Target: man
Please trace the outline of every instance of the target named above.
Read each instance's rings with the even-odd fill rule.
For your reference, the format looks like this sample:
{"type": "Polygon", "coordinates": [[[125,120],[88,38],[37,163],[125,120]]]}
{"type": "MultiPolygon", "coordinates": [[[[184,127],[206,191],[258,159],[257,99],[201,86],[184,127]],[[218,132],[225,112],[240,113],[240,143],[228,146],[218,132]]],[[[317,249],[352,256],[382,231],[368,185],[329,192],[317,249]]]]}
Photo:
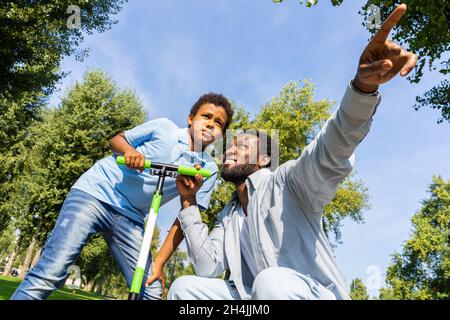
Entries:
{"type": "Polygon", "coordinates": [[[334,260],[332,252],[321,224],[323,208],[334,198],[339,182],[349,175],[354,165],[354,150],[367,134],[371,125],[373,115],[380,101],[379,85],[389,81],[399,73],[405,77],[416,65],[417,57],[387,39],[389,32],[406,12],[406,5],[402,4],[396,8],[364,50],[360,59],[357,73],[347,89],[340,106],[315,138],[303,151],[299,159],[288,161],[273,172],[265,168],[270,164],[270,152],[265,152],[258,145],[265,137],[248,134],[240,134],[227,149],[221,175],[225,180],[234,183],[236,190],[233,200],[219,213],[214,229],[208,235],[208,228],[202,223],[194,196],[201,185],[201,178],[198,174],[194,179],[182,177],[177,181],[182,207],[178,217],[185,236],[190,257],[198,276],[186,276],[178,278],[172,285],[167,299],[349,299],[344,279],[334,260]],[[231,271],[229,280],[217,279],[227,268],[231,271]],[[249,161],[253,158],[257,159],[256,163],[249,161]]]}

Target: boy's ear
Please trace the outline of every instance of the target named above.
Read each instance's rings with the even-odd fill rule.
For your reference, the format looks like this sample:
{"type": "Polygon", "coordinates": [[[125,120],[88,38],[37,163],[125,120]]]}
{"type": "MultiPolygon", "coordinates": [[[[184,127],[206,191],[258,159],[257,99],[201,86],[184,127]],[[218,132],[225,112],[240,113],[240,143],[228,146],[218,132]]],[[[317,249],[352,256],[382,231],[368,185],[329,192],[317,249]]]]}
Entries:
{"type": "Polygon", "coordinates": [[[269,164],[271,159],[270,158],[268,155],[260,155],[258,161],[258,166],[261,167],[265,167],[269,164]]]}
{"type": "Polygon", "coordinates": [[[192,120],[193,116],[191,115],[189,115],[187,121],[189,128],[192,124],[192,120]]]}

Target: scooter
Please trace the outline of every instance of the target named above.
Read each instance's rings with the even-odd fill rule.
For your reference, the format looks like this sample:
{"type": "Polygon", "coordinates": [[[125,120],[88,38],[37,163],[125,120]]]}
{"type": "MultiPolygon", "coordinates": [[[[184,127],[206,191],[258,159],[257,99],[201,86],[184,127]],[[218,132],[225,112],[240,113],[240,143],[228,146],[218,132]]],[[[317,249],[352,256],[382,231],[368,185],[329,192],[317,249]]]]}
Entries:
{"type": "MultiPolygon", "coordinates": [[[[162,198],[164,181],[166,177],[176,178],[178,174],[190,176],[194,176],[199,173],[202,177],[207,178],[211,176],[211,171],[204,169],[198,169],[188,166],[178,166],[169,164],[154,162],[147,159],[145,162],[145,169],[150,169],[150,175],[158,175],[157,187],[153,195],[152,201],[145,228],[143,240],[140,251],[138,260],[133,277],[132,283],[129,294],[128,300],[138,300],[145,271],[145,267],[147,262],[156,221],[162,198]]],[[[126,164],[124,156],[118,156],[115,162],[119,165],[124,165],[126,164]]]]}

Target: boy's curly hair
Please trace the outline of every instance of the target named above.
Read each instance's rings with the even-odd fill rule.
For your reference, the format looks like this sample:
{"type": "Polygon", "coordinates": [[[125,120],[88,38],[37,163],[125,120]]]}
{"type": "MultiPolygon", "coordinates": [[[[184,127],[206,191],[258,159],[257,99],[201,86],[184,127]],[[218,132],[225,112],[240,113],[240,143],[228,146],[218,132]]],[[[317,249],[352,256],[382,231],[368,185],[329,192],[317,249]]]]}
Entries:
{"type": "Polygon", "coordinates": [[[220,107],[224,108],[227,114],[227,121],[225,125],[224,130],[226,130],[229,126],[231,124],[234,111],[233,110],[231,104],[226,97],[221,94],[211,92],[201,96],[193,106],[190,112],[190,116],[195,116],[202,105],[210,103],[220,107]]]}

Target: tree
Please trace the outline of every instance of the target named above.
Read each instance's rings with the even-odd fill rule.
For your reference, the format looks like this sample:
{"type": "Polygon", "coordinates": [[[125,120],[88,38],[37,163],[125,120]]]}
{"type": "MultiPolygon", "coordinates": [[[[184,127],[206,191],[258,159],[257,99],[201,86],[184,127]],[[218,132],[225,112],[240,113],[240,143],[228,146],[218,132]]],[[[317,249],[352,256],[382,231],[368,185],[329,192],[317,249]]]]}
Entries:
{"type": "Polygon", "coordinates": [[[43,94],[49,94],[54,88],[54,84],[64,75],[59,70],[61,59],[65,56],[75,54],[79,60],[86,56],[86,50],[80,49],[79,45],[83,40],[83,33],[91,34],[94,30],[100,32],[110,29],[113,24],[117,22],[109,17],[118,13],[124,0],[106,0],[80,1],[76,3],[80,16],[80,23],[71,27],[70,22],[71,14],[76,12],[76,8],[72,10],[74,2],[69,0],[39,1],[22,0],[11,2],[3,2],[0,11],[0,19],[2,27],[0,31],[0,54],[1,58],[0,71],[2,78],[0,89],[2,95],[8,94],[13,97],[20,96],[24,93],[33,92],[38,95],[43,94]]]}
{"type": "MultiPolygon", "coordinates": [[[[21,150],[17,144],[27,138],[29,126],[36,121],[40,121],[40,111],[45,107],[45,99],[54,89],[57,82],[66,74],[60,70],[60,64],[64,56],[74,55],[81,61],[87,54],[87,50],[79,48],[85,34],[90,34],[94,31],[103,32],[111,27],[116,21],[110,18],[119,12],[124,0],[108,0],[80,1],[76,3],[80,11],[81,24],[74,29],[67,25],[73,11],[69,10],[75,2],[68,0],[42,1],[21,0],[19,1],[3,1],[0,7],[0,66],[0,141],[0,164],[0,200],[4,202],[12,187],[10,182],[21,168],[16,168],[16,158],[21,150]]],[[[0,215],[0,231],[10,222],[7,215],[0,215]]]]}
{"type": "MultiPolygon", "coordinates": [[[[88,286],[90,291],[94,291],[104,295],[112,294],[120,298],[124,298],[127,294],[129,290],[125,280],[121,273],[119,268],[106,242],[101,235],[96,235],[91,238],[86,246],[85,246],[76,263],[80,268],[84,281],[88,286]]],[[[152,257],[159,246],[159,236],[160,232],[158,227],[156,227],[154,233],[151,249],[152,257]]]]}
{"type": "Polygon", "coordinates": [[[18,235],[15,240],[14,243],[13,248],[9,256],[8,262],[7,263],[4,268],[3,275],[8,276],[10,276],[18,255],[20,247],[22,240],[22,235],[18,235]]]}
{"type": "Polygon", "coordinates": [[[379,300],[399,300],[399,298],[395,296],[395,295],[392,289],[388,288],[380,288],[379,293],[379,300]]]}
{"type": "MultiPolygon", "coordinates": [[[[299,0],[300,4],[304,4],[303,3],[308,7],[312,7],[310,6],[315,5],[318,3],[318,0],[299,0]]],[[[342,0],[330,0],[333,6],[341,5],[340,4],[344,1],[342,0]]],[[[274,3],[281,3],[284,1],[282,0],[273,0],[274,3]]]]}
{"type": "MultiPolygon", "coordinates": [[[[449,29],[450,13],[450,2],[439,0],[392,0],[388,1],[382,0],[368,0],[359,13],[364,16],[364,21],[368,21],[372,13],[369,7],[373,5],[380,7],[381,21],[387,18],[397,5],[404,2],[408,7],[408,12],[400,21],[396,26],[393,35],[393,39],[408,50],[417,54],[419,59],[415,74],[408,77],[408,80],[412,83],[417,83],[421,80],[425,66],[432,71],[438,70],[438,72],[445,76],[450,73],[450,61],[448,54],[450,47],[450,33],[449,29]]],[[[445,120],[450,122],[450,82],[444,79],[421,96],[416,97],[415,110],[425,107],[440,110],[442,118],[438,119],[438,124],[445,120]]],[[[344,0],[330,0],[334,6],[341,4],[344,0]]],[[[317,4],[318,0],[305,2],[308,7],[317,4]]],[[[284,0],[272,0],[276,3],[280,3],[284,0]]],[[[367,22],[362,24],[367,26],[367,22]]]]}
{"type": "Polygon", "coordinates": [[[9,253],[12,252],[12,247],[15,241],[16,236],[14,234],[14,228],[10,225],[1,233],[0,234],[0,270],[6,265],[7,261],[9,258],[9,253]]]}
{"type": "Polygon", "coordinates": [[[167,262],[164,269],[165,286],[165,290],[163,293],[163,299],[165,299],[172,283],[177,278],[184,275],[194,275],[195,273],[194,269],[192,264],[184,265],[188,259],[188,253],[177,248],[167,262]]]}
{"type": "Polygon", "coordinates": [[[441,176],[434,176],[432,183],[429,188],[430,197],[422,202],[422,207],[412,218],[413,228],[410,239],[406,241],[401,252],[394,253],[391,264],[388,269],[386,281],[395,296],[401,299],[449,299],[450,293],[450,180],[445,181],[441,176]]]}
{"type": "Polygon", "coordinates": [[[63,98],[60,107],[56,109],[47,108],[41,112],[42,121],[33,125],[24,140],[17,144],[20,151],[15,160],[16,176],[10,182],[9,193],[6,201],[0,202],[0,212],[11,217],[11,222],[21,233],[21,244],[28,244],[32,239],[31,235],[36,236],[36,242],[41,243],[52,229],[65,197],[73,184],[83,172],[90,168],[95,162],[111,153],[108,144],[108,138],[119,132],[135,126],[143,122],[145,117],[141,104],[133,92],[126,90],[119,90],[113,82],[103,72],[94,70],[86,73],[82,83],[76,83],[63,98]]]}
{"type": "Polygon", "coordinates": [[[77,259],[76,263],[80,268],[82,276],[87,284],[93,282],[92,291],[97,289],[97,292],[101,292],[103,288],[103,285],[106,280],[106,276],[116,274],[120,272],[115,262],[103,237],[99,235],[94,235],[89,241],[82,251],[79,258],[77,259]]]}
{"type": "Polygon", "coordinates": [[[44,176],[39,170],[34,170],[43,165],[34,162],[33,153],[24,150],[23,164],[21,174],[11,181],[11,187],[7,202],[0,204],[0,212],[11,217],[9,227],[21,233],[20,234],[17,250],[20,250],[23,245],[27,245],[28,247],[24,258],[19,277],[23,277],[28,270],[31,264],[34,247],[42,241],[40,234],[40,230],[42,226],[42,218],[41,214],[45,208],[40,200],[40,192],[46,188],[46,182],[43,180],[44,176]]]}
{"type": "MultiPolygon", "coordinates": [[[[241,107],[234,106],[237,115],[229,129],[240,129],[247,130],[253,128],[265,130],[271,135],[278,129],[279,159],[280,164],[299,157],[303,149],[314,137],[318,130],[330,116],[329,110],[333,102],[326,100],[314,101],[314,85],[308,81],[290,82],[284,86],[278,96],[268,103],[264,104],[253,120],[241,107]]],[[[343,219],[349,218],[357,222],[363,222],[362,212],[369,207],[367,190],[362,181],[354,179],[354,174],[342,182],[333,201],[324,208],[323,225],[325,231],[330,239],[330,233],[334,233],[334,240],[339,244],[341,237],[341,227],[343,219]]],[[[224,205],[230,201],[234,186],[225,182],[219,177],[216,187],[212,195],[209,209],[202,213],[202,217],[209,227],[213,226],[215,218],[224,205]]],[[[221,149],[216,144],[215,149],[221,149]]]]}
{"type": "Polygon", "coordinates": [[[151,255],[154,259],[155,258],[158,252],[160,245],[160,230],[158,226],[155,226],[155,227],[151,244],[151,255]]]}
{"type": "Polygon", "coordinates": [[[369,296],[368,296],[366,288],[362,280],[358,278],[352,280],[350,287],[350,294],[351,299],[356,300],[368,300],[369,296]]]}
{"type": "Polygon", "coordinates": [[[108,143],[108,139],[119,132],[135,126],[144,121],[145,114],[139,101],[133,92],[126,90],[119,90],[109,77],[100,71],[93,71],[85,73],[82,83],[76,83],[62,100],[60,108],[53,110],[46,110],[43,114],[44,121],[33,127],[27,140],[23,141],[25,150],[27,145],[31,145],[31,150],[25,152],[22,161],[24,165],[23,180],[31,180],[29,189],[32,194],[27,197],[33,201],[33,207],[40,211],[42,224],[41,231],[45,239],[47,234],[51,229],[65,197],[76,180],[97,161],[111,153],[108,143]],[[32,158],[25,158],[28,154],[32,158]]]}

